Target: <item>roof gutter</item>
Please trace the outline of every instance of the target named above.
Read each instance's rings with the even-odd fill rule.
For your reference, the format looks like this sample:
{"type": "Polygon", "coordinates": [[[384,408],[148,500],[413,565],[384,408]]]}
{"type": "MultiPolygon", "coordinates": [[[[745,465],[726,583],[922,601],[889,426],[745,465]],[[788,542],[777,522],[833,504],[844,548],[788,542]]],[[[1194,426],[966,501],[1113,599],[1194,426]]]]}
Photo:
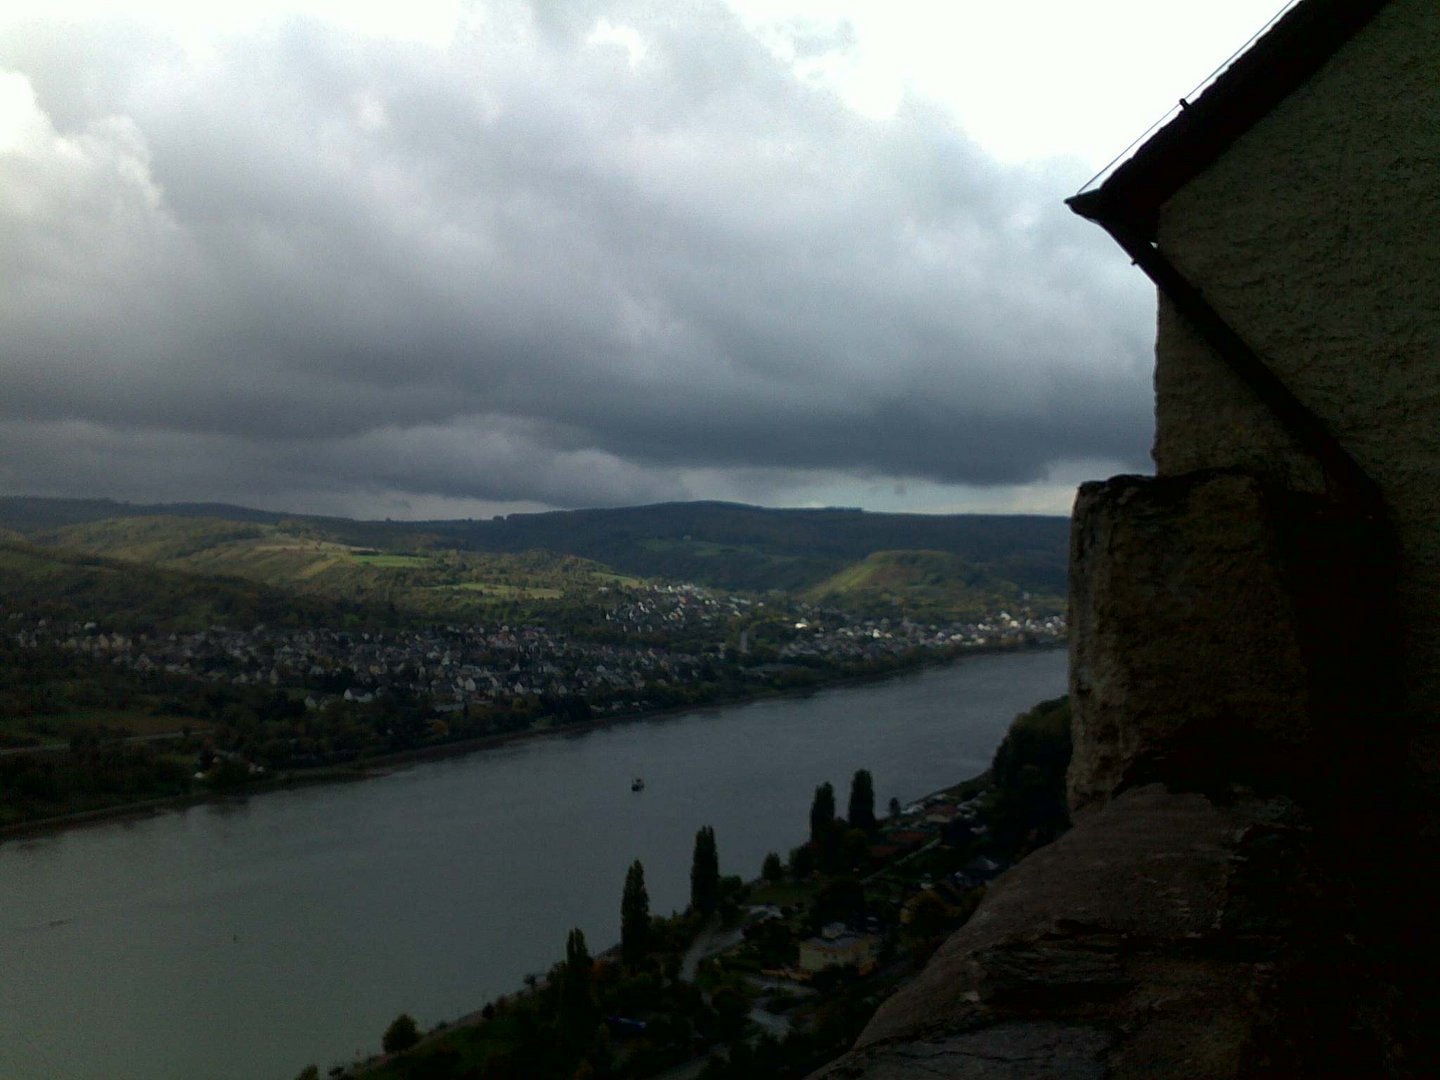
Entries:
{"type": "Polygon", "coordinates": [[[1158,248],[1160,210],[1169,198],[1207,168],[1287,96],[1308,81],[1344,45],[1361,31],[1393,0],[1303,0],[1292,7],[1194,102],[1182,102],[1182,112],[1152,137],[1099,187],[1066,200],[1072,211],[1102,226],[1175,306],[1177,310],[1321,467],[1329,494],[1367,517],[1382,518],[1384,510],[1380,489],[1314,413],[1310,411],[1158,248]]]}
{"type": "Polygon", "coordinates": [[[1371,520],[1384,518],[1384,500],[1378,485],[1327,428],[1322,420],[1298,399],[1253,348],[1224,319],[1197,288],[1175,266],[1153,240],[1121,223],[1092,213],[1094,202],[1082,207],[1069,200],[1072,209],[1102,226],[1170,301],[1186,321],[1256,395],[1285,428],[1320,465],[1329,497],[1371,520]]]}

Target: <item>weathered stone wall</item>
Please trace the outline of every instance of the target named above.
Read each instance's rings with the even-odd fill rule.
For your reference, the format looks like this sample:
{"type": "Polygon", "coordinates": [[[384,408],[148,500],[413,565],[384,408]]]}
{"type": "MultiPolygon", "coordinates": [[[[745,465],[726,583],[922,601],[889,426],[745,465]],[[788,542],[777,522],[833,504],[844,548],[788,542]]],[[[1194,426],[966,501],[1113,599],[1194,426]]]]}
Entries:
{"type": "Polygon", "coordinates": [[[1313,741],[1303,630],[1284,567],[1286,560],[1272,499],[1256,479],[1242,474],[1194,473],[1164,481],[1131,476],[1082,486],[1076,500],[1072,538],[1070,611],[1072,707],[1077,718],[1069,783],[1071,809],[1080,810],[1138,782],[1160,780],[1201,785],[1263,779],[1279,765],[1297,768],[1313,741]]]}
{"type": "MultiPolygon", "coordinates": [[[[1159,247],[1303,402],[1318,415],[1380,486],[1391,511],[1399,542],[1397,585],[1411,758],[1440,773],[1440,447],[1440,38],[1440,5],[1433,0],[1396,0],[1323,68],[1165,205],[1160,218],[1159,247]]],[[[1314,463],[1161,298],[1157,350],[1156,468],[1162,476],[1215,467],[1239,467],[1294,490],[1319,490],[1320,476],[1314,463]]]]}
{"type": "Polygon", "coordinates": [[[1186,790],[1223,791],[1235,784],[1327,804],[1374,798],[1368,787],[1392,775],[1403,748],[1390,721],[1397,683],[1392,637],[1393,549],[1386,530],[1321,496],[1296,491],[1238,470],[1203,470],[1169,477],[1120,477],[1081,486],[1072,523],[1070,621],[1074,752],[1069,773],[1070,807],[1083,811],[1136,784],[1160,781],[1186,790]]]}

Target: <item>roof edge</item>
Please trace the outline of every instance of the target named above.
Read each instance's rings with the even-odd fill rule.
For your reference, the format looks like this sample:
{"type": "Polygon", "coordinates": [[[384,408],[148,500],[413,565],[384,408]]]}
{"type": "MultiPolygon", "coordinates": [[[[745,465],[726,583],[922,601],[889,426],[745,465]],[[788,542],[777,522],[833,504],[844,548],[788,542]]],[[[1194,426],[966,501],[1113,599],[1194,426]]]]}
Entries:
{"type": "Polygon", "coordinates": [[[1098,188],[1066,199],[1073,212],[1108,227],[1119,227],[1154,240],[1161,205],[1225,152],[1238,139],[1315,74],[1392,0],[1302,0],[1223,72],[1194,102],[1181,101],[1181,112],[1151,137],[1098,188]]]}

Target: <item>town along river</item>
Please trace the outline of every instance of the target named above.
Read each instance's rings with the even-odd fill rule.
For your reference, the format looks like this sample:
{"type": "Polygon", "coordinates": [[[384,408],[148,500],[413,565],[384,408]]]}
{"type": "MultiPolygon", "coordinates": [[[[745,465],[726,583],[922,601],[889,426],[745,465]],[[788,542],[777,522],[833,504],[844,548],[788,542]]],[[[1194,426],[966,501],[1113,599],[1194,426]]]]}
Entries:
{"type": "Polygon", "coordinates": [[[694,835],[703,824],[715,827],[722,871],[755,877],[768,850],[784,853],[804,839],[814,788],[830,780],[842,810],[854,770],[870,769],[880,812],[892,796],[905,802],[983,771],[1012,717],[1036,702],[1063,693],[1065,653],[1055,650],[979,656],[881,681],[511,744],[458,758],[417,764],[365,782],[306,787],[0,844],[0,1075],[15,1080],[287,1080],[312,1061],[322,1068],[377,1051],[386,1024],[405,1010],[427,1027],[475,1009],[562,957],[567,930],[578,925],[596,951],[618,939],[620,898],[627,866],[638,857],[644,863],[653,912],[684,907],[694,835]]]}

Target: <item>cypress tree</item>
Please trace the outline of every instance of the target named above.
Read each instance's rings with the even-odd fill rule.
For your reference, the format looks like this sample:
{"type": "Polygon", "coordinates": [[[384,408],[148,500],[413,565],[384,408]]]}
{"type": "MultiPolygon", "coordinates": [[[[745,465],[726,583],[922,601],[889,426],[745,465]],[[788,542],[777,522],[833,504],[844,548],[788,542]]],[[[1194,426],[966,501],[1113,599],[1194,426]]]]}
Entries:
{"type": "Polygon", "coordinates": [[[645,886],[643,865],[637,858],[627,871],[622,900],[621,950],[623,963],[631,967],[638,967],[649,954],[651,932],[648,893],[645,886]]]}
{"type": "Polygon", "coordinates": [[[816,788],[810,811],[810,843],[818,848],[823,847],[834,825],[835,811],[834,791],[832,785],[827,781],[816,788]]]}
{"type": "Polygon", "coordinates": [[[576,927],[569,932],[566,945],[566,958],[562,969],[559,1019],[561,1038],[565,1049],[571,1056],[578,1056],[588,1049],[594,1037],[599,1014],[593,987],[593,963],[582,931],[576,927]]]}
{"type": "Polygon", "coordinates": [[[783,880],[784,874],[784,868],[780,856],[775,852],[771,852],[766,855],[762,865],[762,878],[769,883],[777,883],[783,880]]]}
{"type": "Polygon", "coordinates": [[[873,832],[877,824],[874,811],[874,796],[872,775],[868,770],[860,769],[854,774],[850,791],[847,819],[851,827],[873,832]]]}
{"type": "Polygon", "coordinates": [[[691,872],[691,907],[706,915],[712,914],[718,903],[719,883],[720,879],[717,848],[713,827],[705,826],[696,833],[691,872]]]}

